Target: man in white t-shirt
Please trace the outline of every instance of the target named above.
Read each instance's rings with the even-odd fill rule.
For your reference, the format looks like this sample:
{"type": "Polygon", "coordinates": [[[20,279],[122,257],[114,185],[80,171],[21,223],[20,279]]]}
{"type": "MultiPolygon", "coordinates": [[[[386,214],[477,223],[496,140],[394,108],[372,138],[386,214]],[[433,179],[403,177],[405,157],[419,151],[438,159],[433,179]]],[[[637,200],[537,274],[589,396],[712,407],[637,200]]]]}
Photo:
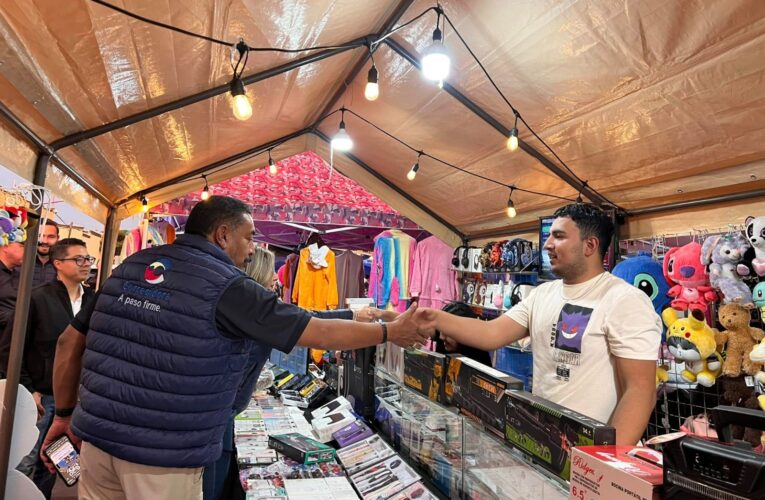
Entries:
{"type": "Polygon", "coordinates": [[[550,257],[553,272],[562,279],[540,285],[530,295],[504,315],[489,322],[453,316],[439,311],[421,310],[441,333],[463,344],[486,350],[496,349],[530,335],[533,355],[533,393],[601,421],[608,422],[615,427],[617,444],[636,444],[643,434],[655,403],[655,371],[661,336],[661,321],[645,293],[605,271],[602,263],[614,231],[612,222],[602,210],[592,205],[579,203],[563,207],[556,212],[550,235],[544,246],[550,257]]]}

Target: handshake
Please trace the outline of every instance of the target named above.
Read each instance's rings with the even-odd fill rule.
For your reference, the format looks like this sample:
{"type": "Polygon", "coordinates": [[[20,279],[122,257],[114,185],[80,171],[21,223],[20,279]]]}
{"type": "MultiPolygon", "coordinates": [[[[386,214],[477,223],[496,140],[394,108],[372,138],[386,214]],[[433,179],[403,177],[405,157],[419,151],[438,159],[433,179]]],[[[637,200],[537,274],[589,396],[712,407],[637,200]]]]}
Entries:
{"type": "Polygon", "coordinates": [[[386,311],[371,307],[366,307],[358,311],[354,317],[357,321],[366,322],[381,320],[386,323],[388,331],[388,341],[402,347],[410,347],[422,344],[434,335],[437,327],[438,311],[429,308],[419,307],[414,302],[405,313],[400,313],[393,311],[386,311]]]}

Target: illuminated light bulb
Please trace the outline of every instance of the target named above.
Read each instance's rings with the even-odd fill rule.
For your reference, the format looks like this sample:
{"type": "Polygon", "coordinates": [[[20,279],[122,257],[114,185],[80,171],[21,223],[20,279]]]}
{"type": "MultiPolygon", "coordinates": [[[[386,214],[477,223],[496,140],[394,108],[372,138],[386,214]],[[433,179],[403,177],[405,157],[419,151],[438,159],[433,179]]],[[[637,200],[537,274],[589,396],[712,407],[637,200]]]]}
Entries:
{"type": "Polygon", "coordinates": [[[437,82],[441,82],[440,87],[442,87],[444,81],[448,76],[450,69],[450,59],[443,44],[441,31],[437,26],[433,33],[433,43],[427,50],[421,61],[422,72],[426,79],[437,82]]]}
{"type": "Polygon", "coordinates": [[[417,161],[412,167],[407,174],[407,179],[411,181],[413,181],[416,177],[417,172],[419,169],[419,161],[417,161]]]}
{"type": "Polygon", "coordinates": [[[148,201],[147,199],[144,195],[141,200],[142,206],[142,212],[146,213],[149,210],[148,201]]]}
{"type": "Polygon", "coordinates": [[[209,199],[210,195],[209,187],[206,184],[201,194],[201,199],[204,200],[205,200],[209,199]]]}
{"type": "Polygon", "coordinates": [[[365,89],[364,94],[366,99],[370,101],[376,100],[379,96],[378,72],[375,65],[373,64],[368,73],[368,80],[365,89]]]}
{"type": "Polygon", "coordinates": [[[338,131],[332,139],[331,142],[331,146],[334,150],[344,152],[350,151],[353,146],[353,142],[351,138],[346,131],[345,124],[343,120],[341,120],[338,131]]]}
{"type": "Polygon", "coordinates": [[[515,127],[511,129],[510,134],[507,141],[507,149],[511,151],[515,151],[519,148],[518,129],[515,127]]]}
{"type": "Polygon", "coordinates": [[[269,157],[269,174],[272,175],[276,175],[278,171],[278,168],[273,159],[269,157]]]}
{"type": "Polygon", "coordinates": [[[508,217],[511,218],[515,218],[517,215],[517,211],[514,205],[514,203],[512,199],[512,188],[511,191],[510,195],[508,199],[506,212],[508,217]]]}
{"type": "Polygon", "coordinates": [[[242,82],[240,78],[234,78],[230,85],[232,97],[233,95],[232,109],[235,117],[241,121],[248,120],[252,115],[253,111],[242,82]]]}

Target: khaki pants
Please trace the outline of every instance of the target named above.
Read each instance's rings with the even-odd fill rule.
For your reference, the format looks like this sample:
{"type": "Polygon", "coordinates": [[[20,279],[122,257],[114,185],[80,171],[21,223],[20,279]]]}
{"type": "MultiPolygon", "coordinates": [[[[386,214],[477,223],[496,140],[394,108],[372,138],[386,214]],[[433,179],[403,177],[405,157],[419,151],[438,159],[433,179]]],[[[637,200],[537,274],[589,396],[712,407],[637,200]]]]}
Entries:
{"type": "Polygon", "coordinates": [[[141,465],[125,461],[114,457],[87,442],[83,442],[80,456],[81,474],[78,487],[80,500],[202,500],[202,476],[203,468],[175,468],[141,465]]]}

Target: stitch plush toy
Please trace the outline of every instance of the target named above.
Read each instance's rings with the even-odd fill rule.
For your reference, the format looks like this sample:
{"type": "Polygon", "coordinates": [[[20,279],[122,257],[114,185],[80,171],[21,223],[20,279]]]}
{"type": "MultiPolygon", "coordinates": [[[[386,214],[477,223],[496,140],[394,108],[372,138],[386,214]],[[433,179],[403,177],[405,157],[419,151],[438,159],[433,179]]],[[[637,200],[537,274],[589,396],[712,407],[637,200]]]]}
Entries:
{"type": "Polygon", "coordinates": [[[754,363],[750,357],[752,351],[756,343],[765,337],[763,330],[750,326],[751,317],[748,310],[737,304],[726,304],[721,307],[718,314],[719,322],[727,329],[714,335],[718,347],[725,346],[725,360],[723,366],[723,375],[731,377],[741,376],[742,366],[745,373],[753,375],[762,369],[762,364],[754,363]]]}
{"type": "Polygon", "coordinates": [[[755,257],[751,263],[757,275],[761,276],[765,275],[765,216],[755,217],[749,216],[746,220],[746,234],[755,250],[755,257]]]}
{"type": "Polygon", "coordinates": [[[765,318],[765,282],[759,282],[754,288],[752,293],[753,297],[753,301],[755,305],[759,309],[761,313],[761,317],[765,318]]]}
{"type": "Polygon", "coordinates": [[[667,295],[669,288],[662,274],[662,266],[648,255],[641,254],[634,257],[627,258],[615,266],[612,272],[613,275],[621,278],[648,295],[652,302],[657,315],[661,315],[662,310],[666,307],[668,302],[667,295]]]}
{"type": "Polygon", "coordinates": [[[676,311],[669,307],[662,312],[662,317],[667,328],[667,341],[668,349],[675,359],[685,363],[685,368],[680,376],[687,382],[696,382],[706,387],[713,386],[717,377],[721,373],[722,359],[716,350],[714,332],[705,322],[703,312],[698,309],[691,309],[690,314],[687,318],[678,318],[676,311]]]}
{"type": "Polygon", "coordinates": [[[711,286],[721,291],[723,298],[723,303],[736,303],[748,308],[753,308],[752,295],[748,286],[741,280],[741,276],[749,275],[749,269],[742,263],[745,253],[750,247],[749,242],[741,233],[722,236],[718,235],[708,237],[704,242],[702,248],[701,263],[709,266],[709,274],[711,286]]]}
{"type": "Polygon", "coordinates": [[[717,296],[710,286],[706,268],[701,263],[701,245],[695,241],[680,247],[672,247],[665,256],[663,263],[663,270],[665,278],[671,287],[667,294],[673,299],[670,304],[672,308],[682,311],[690,309],[706,312],[708,304],[716,300],[717,296]]]}

